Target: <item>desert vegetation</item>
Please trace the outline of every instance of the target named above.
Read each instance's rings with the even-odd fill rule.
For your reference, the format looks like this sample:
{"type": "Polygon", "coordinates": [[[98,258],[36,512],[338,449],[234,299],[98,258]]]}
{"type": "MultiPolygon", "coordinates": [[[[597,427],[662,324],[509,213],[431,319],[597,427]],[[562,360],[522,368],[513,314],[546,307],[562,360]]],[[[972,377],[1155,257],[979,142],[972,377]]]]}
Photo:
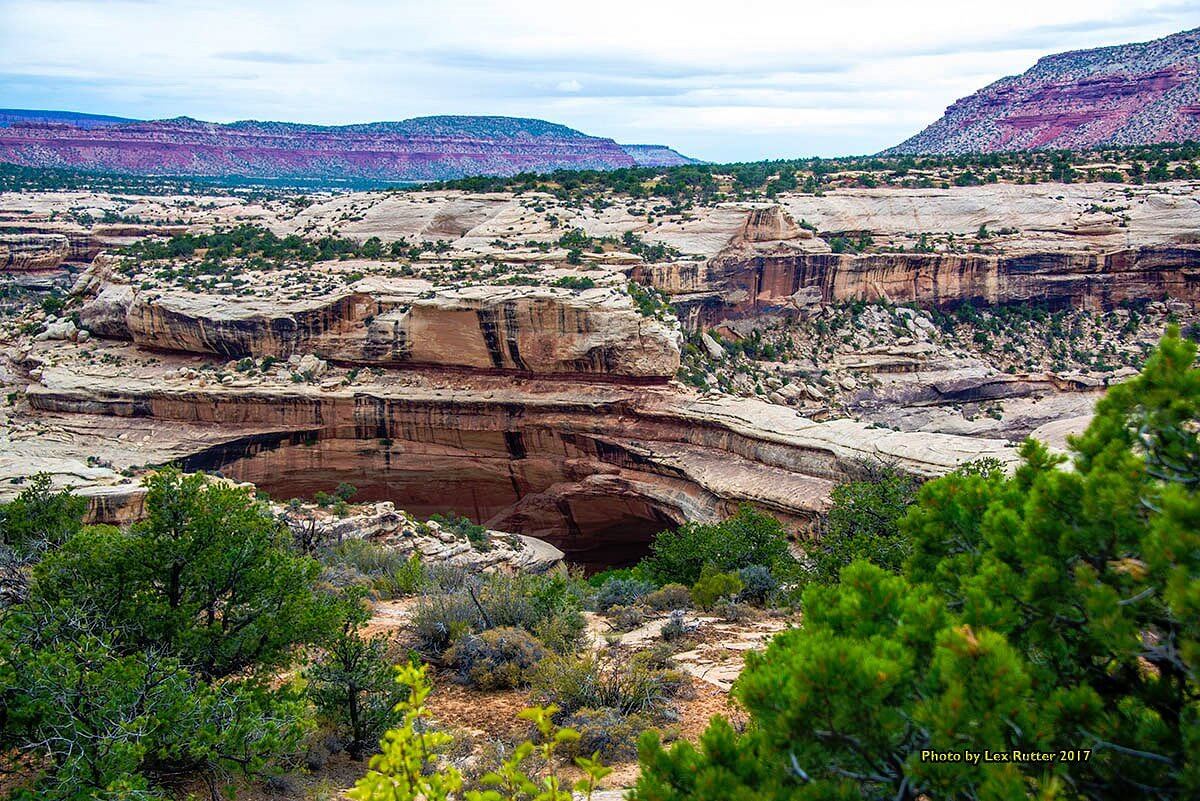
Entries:
{"type": "Polygon", "coordinates": [[[696,164],[671,167],[646,167],[596,171],[561,171],[545,174],[525,173],[505,177],[478,176],[426,185],[426,189],[461,189],[478,192],[547,192],[560,199],[589,202],[609,194],[638,198],[658,197],[675,199],[682,210],[694,204],[705,205],[740,199],[770,198],[782,192],[821,193],[835,188],[864,187],[941,188],[987,184],[1092,181],[1138,184],[1193,178],[1199,174],[1200,144],[1182,143],[1109,148],[1093,151],[1025,151],[939,156],[867,156],[799,159],[726,164],[696,164]]]}
{"type": "MultiPolygon", "coordinates": [[[[1195,794],[1197,570],[1195,532],[1200,390],[1193,343],[1171,330],[1134,380],[1111,387],[1086,432],[1071,442],[1071,464],[1030,440],[1014,473],[980,462],[924,484],[885,465],[835,489],[823,538],[798,550],[778,520],[747,506],[718,524],[691,523],[661,533],[639,565],[584,578],[563,570],[542,574],[480,573],[392,557],[377,543],[298,543],[247,489],[166,468],[146,479],[148,518],[129,527],[84,526],[82,502],[38,478],[1,511],[4,605],[0,618],[0,729],[14,798],[158,798],[199,790],[214,795],[268,779],[282,787],[296,774],[320,774],[335,750],[360,768],[354,798],[567,798],[571,788],[589,794],[607,777],[603,762],[638,762],[635,799],[878,797],[923,798],[1185,798],[1195,794]],[[732,690],[746,718],[718,717],[698,739],[679,730],[679,709],[697,689],[687,661],[709,626],[744,626],[774,620],[784,628],[762,653],[751,652],[732,690]],[[463,760],[462,735],[435,713],[437,685],[458,687],[476,700],[516,693],[512,749],[463,760]],[[1052,754],[980,765],[938,760],[928,753],[1052,754]],[[399,626],[379,631],[380,604],[409,610],[399,626]]],[[[447,516],[445,529],[470,538],[469,523],[447,516]]]]}

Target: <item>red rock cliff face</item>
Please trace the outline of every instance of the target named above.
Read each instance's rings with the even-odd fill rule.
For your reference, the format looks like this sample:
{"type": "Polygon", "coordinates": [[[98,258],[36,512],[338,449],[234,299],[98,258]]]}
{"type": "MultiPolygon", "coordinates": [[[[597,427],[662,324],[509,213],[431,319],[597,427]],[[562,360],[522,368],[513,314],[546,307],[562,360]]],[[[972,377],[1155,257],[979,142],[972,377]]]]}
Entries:
{"type": "Polygon", "coordinates": [[[1150,42],[1057,54],[1044,58],[1022,75],[1005,78],[950,106],[942,118],[917,135],[885,152],[927,154],[1050,148],[1080,149],[1108,145],[1146,144],[1200,139],[1200,28],[1150,42]]]}
{"type": "MultiPolygon", "coordinates": [[[[690,290],[705,289],[719,293],[724,302],[707,310],[708,317],[751,315],[823,302],[884,299],[894,303],[914,303],[927,307],[950,307],[967,301],[993,304],[1033,302],[1055,307],[1109,309],[1123,301],[1173,298],[1200,303],[1200,246],[1150,246],[1109,252],[1047,252],[999,256],[958,254],[879,254],[865,255],[802,253],[746,257],[736,254],[714,259],[707,267],[707,276],[691,282],[690,290]]],[[[647,277],[669,291],[680,282],[667,275],[652,274],[647,277]]]]}

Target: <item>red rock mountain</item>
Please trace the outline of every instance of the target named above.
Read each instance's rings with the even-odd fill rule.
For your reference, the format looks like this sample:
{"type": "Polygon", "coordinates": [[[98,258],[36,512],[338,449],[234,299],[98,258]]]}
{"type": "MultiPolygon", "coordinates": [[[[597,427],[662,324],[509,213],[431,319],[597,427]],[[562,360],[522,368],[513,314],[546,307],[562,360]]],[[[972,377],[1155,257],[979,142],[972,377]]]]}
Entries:
{"type": "Polygon", "coordinates": [[[643,165],[673,165],[693,161],[666,147],[651,145],[622,146],[611,139],[589,136],[570,128],[539,120],[507,117],[445,116],[337,127],[254,121],[218,124],[186,118],[146,121],[75,113],[0,109],[0,161],[31,167],[60,167],[140,175],[235,176],[258,178],[417,181],[442,180],[474,175],[509,175],[524,171],[545,172],[560,169],[610,169],[643,165]]]}
{"type": "Polygon", "coordinates": [[[951,105],[940,120],[906,141],[884,152],[888,154],[941,154],[1032,149],[1082,149],[1110,145],[1129,145],[1200,140],[1200,27],[1149,42],[1067,52],[1044,57],[1023,74],[1002,79],[951,105]]]}

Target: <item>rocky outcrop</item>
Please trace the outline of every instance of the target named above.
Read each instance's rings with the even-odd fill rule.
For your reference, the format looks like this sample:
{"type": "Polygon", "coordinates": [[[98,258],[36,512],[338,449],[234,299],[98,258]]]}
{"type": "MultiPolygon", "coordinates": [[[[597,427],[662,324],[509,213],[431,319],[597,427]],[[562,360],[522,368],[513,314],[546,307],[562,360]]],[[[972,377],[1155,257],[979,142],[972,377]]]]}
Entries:
{"type": "Polygon", "coordinates": [[[20,272],[25,271],[41,271],[57,269],[66,261],[70,253],[70,245],[66,236],[60,234],[0,233],[0,271],[20,272]]]}
{"type": "Polygon", "coordinates": [[[183,118],[155,121],[118,120],[81,115],[47,117],[45,112],[8,111],[0,121],[0,161],[35,167],[62,167],[142,175],[237,176],[314,179],[377,179],[393,181],[446,180],[470,175],[552,171],[558,169],[606,169],[689,161],[673,151],[655,146],[631,146],[633,154],[610,139],[590,136],[564,126],[538,120],[502,117],[445,116],[337,127],[249,121],[224,125],[183,118]]]}
{"type": "Polygon", "coordinates": [[[356,345],[328,352],[331,359],[389,365],[431,365],[540,374],[580,374],[629,377],[670,378],[678,368],[680,340],[677,332],[665,323],[641,314],[624,293],[609,289],[595,289],[577,293],[549,288],[476,287],[438,292],[431,298],[420,298],[373,318],[360,356],[356,345]]]}
{"type": "Polygon", "coordinates": [[[475,287],[419,293],[349,291],[341,295],[295,301],[230,298],[179,291],[145,292],[120,283],[105,283],[80,312],[82,326],[100,335],[128,339],[145,348],[217,355],[228,358],[272,356],[278,358],[307,353],[343,363],[388,366],[408,365],[533,374],[582,375],[628,379],[663,380],[673,376],[679,365],[680,335],[670,324],[642,315],[624,292],[607,287],[578,292],[550,287],[475,287]]]}
{"type": "Polygon", "coordinates": [[[950,106],[942,118],[912,138],[884,152],[922,154],[980,152],[1042,148],[1081,149],[1110,145],[1135,145],[1200,139],[1200,28],[1149,42],[1063,53],[1045,57],[1023,75],[1004,78],[950,106]]]}
{"type": "Polygon", "coordinates": [[[788,211],[777,205],[762,208],[755,208],[750,210],[742,227],[734,241],[750,243],[786,241],[802,238],[813,238],[812,232],[801,228],[792,217],[788,211]]]}
{"type": "Polygon", "coordinates": [[[460,534],[435,521],[419,522],[405,512],[397,510],[390,501],[357,506],[341,518],[312,505],[303,505],[297,508],[275,505],[274,510],[298,540],[316,543],[339,543],[348,539],[370,540],[407,555],[415,555],[426,565],[450,565],[476,571],[543,572],[561,561],[564,553],[548,543],[530,537],[498,531],[485,531],[483,544],[476,545],[460,534]]]}
{"type": "MultiPolygon", "coordinates": [[[[710,261],[702,274],[683,281],[673,275],[669,264],[647,276],[665,292],[705,290],[720,297],[715,303],[708,296],[700,321],[708,324],[725,317],[800,309],[814,304],[856,300],[886,300],[893,303],[913,303],[926,307],[951,307],[966,302],[994,304],[1030,302],[1056,307],[1110,309],[1121,302],[1172,298],[1192,303],[1200,302],[1200,246],[1144,246],[1102,253],[1061,251],[1003,255],[894,253],[857,255],[792,251],[750,256],[733,249],[710,261]]],[[[693,265],[680,265],[684,270],[695,270],[693,265]]]]}

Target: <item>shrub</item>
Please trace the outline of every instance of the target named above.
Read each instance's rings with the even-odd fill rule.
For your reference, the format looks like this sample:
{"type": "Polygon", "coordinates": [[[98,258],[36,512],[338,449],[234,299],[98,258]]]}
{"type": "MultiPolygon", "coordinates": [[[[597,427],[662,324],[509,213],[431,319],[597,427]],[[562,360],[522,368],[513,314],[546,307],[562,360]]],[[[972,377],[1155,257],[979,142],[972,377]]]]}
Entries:
{"type": "Polygon", "coordinates": [[[614,608],[610,616],[610,622],[614,629],[621,632],[630,631],[642,625],[645,621],[645,613],[641,607],[634,605],[614,608]]]}
{"type": "Polygon", "coordinates": [[[548,653],[539,640],[520,628],[501,627],[459,639],[445,654],[445,660],[454,667],[465,682],[478,689],[485,690],[509,689],[525,686],[528,682],[533,669],[548,653]]]}
{"type": "Polygon", "coordinates": [[[382,733],[393,720],[393,709],[404,697],[402,690],[394,681],[395,645],[389,638],[382,636],[368,638],[361,636],[361,628],[368,616],[361,608],[350,614],[342,631],[326,646],[324,654],[304,672],[308,694],[317,709],[338,731],[348,737],[347,750],[354,759],[362,759],[367,749],[375,744],[382,733]]]}
{"type": "Polygon", "coordinates": [[[37,554],[50,547],[59,545],[80,529],[88,502],[66,490],[54,492],[49,474],[35,475],[17,497],[8,504],[0,505],[0,546],[8,546],[18,554],[37,554]]]}
{"type": "Polygon", "coordinates": [[[725,597],[720,599],[713,603],[711,610],[712,612],[726,622],[740,622],[746,620],[749,616],[749,607],[745,604],[739,602],[729,597],[725,597]]]}
{"type": "Polygon", "coordinates": [[[418,556],[414,554],[407,559],[399,568],[374,578],[371,585],[377,598],[384,599],[395,598],[414,594],[421,589],[425,581],[425,573],[424,568],[418,556]]]}
{"type": "MultiPolygon", "coordinates": [[[[428,723],[431,713],[425,703],[431,690],[424,667],[405,666],[397,670],[397,681],[407,689],[407,699],[398,706],[402,724],[386,733],[381,744],[382,753],[371,760],[371,769],[347,795],[355,801],[406,801],[419,798],[428,801],[443,801],[457,796],[463,785],[462,775],[456,768],[439,763],[438,756],[444,753],[453,742],[451,735],[431,729],[428,723]]],[[[522,711],[520,717],[533,723],[538,733],[538,744],[527,741],[517,746],[496,772],[484,775],[482,785],[503,789],[504,795],[495,790],[467,795],[471,799],[527,798],[534,795],[546,801],[565,801],[574,797],[591,798],[599,780],[612,771],[594,758],[576,757],[575,762],[584,777],[572,784],[560,777],[554,768],[558,763],[556,754],[580,739],[577,732],[555,726],[551,718],[552,709],[534,707],[522,711]],[[524,764],[532,757],[552,769],[529,776],[524,764]]]]}
{"type": "Polygon", "coordinates": [[[650,581],[643,564],[640,563],[632,567],[612,568],[593,574],[586,579],[586,584],[598,589],[611,580],[616,579],[643,581],[650,581]]]}
{"type": "Polygon", "coordinates": [[[458,639],[483,628],[479,613],[469,595],[465,591],[453,593],[439,593],[420,597],[412,618],[413,632],[423,653],[436,657],[440,656],[458,639]]]}
{"type": "Polygon", "coordinates": [[[676,610],[671,612],[670,616],[662,628],[660,634],[663,640],[670,642],[680,639],[688,633],[688,628],[685,622],[684,614],[682,610],[676,610]]]}
{"type": "Polygon", "coordinates": [[[611,653],[598,654],[589,652],[584,654],[552,655],[543,660],[534,671],[532,684],[535,696],[557,706],[565,716],[584,708],[611,708],[623,714],[644,713],[654,714],[660,711],[670,693],[677,688],[675,677],[662,670],[652,668],[642,662],[611,653]]]}
{"type": "MultiPolygon", "coordinates": [[[[327,642],[340,626],[342,608],[316,587],[320,564],[291,550],[288,535],[267,508],[244,489],[166,468],[146,480],[146,519],[125,530],[107,526],[81,527],[37,564],[27,600],[0,613],[0,752],[23,753],[44,768],[29,798],[159,798],[159,783],[204,775],[217,793],[219,777],[236,770],[253,775],[298,747],[310,720],[307,705],[292,686],[275,684],[303,649],[327,642]]],[[[16,522],[12,504],[5,509],[6,524],[28,529],[42,515],[24,511],[16,522]]],[[[63,498],[63,508],[45,518],[56,521],[72,515],[77,505],[63,498]]]]}
{"type": "Polygon", "coordinates": [[[674,530],[665,531],[656,536],[651,546],[651,554],[645,561],[646,570],[652,579],[659,584],[673,582],[691,585],[698,581],[705,566],[710,565],[721,571],[731,571],[752,565],[772,566],[790,561],[787,532],[776,518],[743,505],[733,517],[716,524],[686,524],[674,530]]]}
{"type": "Polygon", "coordinates": [[[658,590],[647,595],[643,600],[650,608],[659,611],[668,611],[686,609],[691,605],[691,593],[688,587],[677,583],[671,583],[664,586],[658,590]]]}
{"type": "Polygon", "coordinates": [[[738,570],[737,575],[743,586],[739,599],[758,604],[764,604],[779,587],[778,582],[767,567],[760,565],[752,565],[738,570]]]}
{"type": "Polygon", "coordinates": [[[596,593],[594,604],[597,611],[606,612],[613,607],[620,606],[628,606],[652,591],[654,587],[650,583],[634,579],[614,578],[604,583],[596,593]]]}
{"type": "Polygon", "coordinates": [[[490,535],[484,527],[475,523],[468,518],[459,516],[452,512],[446,515],[436,514],[429,519],[441,527],[459,537],[467,540],[475,550],[486,551],[491,549],[490,535]]]}
{"type": "Polygon", "coordinates": [[[349,539],[318,552],[318,558],[326,567],[324,578],[337,586],[356,586],[369,588],[377,598],[387,599],[414,594],[425,584],[425,571],[417,555],[406,556],[397,549],[364,539],[349,539]]]}
{"type": "Polygon", "coordinates": [[[586,754],[598,754],[601,758],[612,761],[624,761],[636,756],[638,739],[643,732],[652,727],[653,722],[648,716],[641,714],[624,715],[612,708],[585,708],[576,711],[565,719],[564,724],[579,733],[580,738],[573,748],[575,753],[586,754]]]}
{"type": "Polygon", "coordinates": [[[552,281],[552,286],[580,290],[584,290],[593,288],[597,285],[591,277],[568,276],[562,276],[552,281]]]}
{"type": "Polygon", "coordinates": [[[744,588],[741,581],[735,573],[722,573],[716,572],[710,568],[706,568],[703,575],[692,588],[692,596],[697,605],[702,609],[709,609],[719,600],[734,597],[744,588]]]}
{"type": "Polygon", "coordinates": [[[585,627],[585,622],[581,612],[583,590],[580,582],[560,573],[545,575],[497,574],[469,577],[461,588],[448,592],[434,592],[421,597],[414,615],[414,628],[424,651],[439,655],[461,636],[499,627],[520,627],[536,636],[551,649],[564,652],[575,648],[585,627]]]}

